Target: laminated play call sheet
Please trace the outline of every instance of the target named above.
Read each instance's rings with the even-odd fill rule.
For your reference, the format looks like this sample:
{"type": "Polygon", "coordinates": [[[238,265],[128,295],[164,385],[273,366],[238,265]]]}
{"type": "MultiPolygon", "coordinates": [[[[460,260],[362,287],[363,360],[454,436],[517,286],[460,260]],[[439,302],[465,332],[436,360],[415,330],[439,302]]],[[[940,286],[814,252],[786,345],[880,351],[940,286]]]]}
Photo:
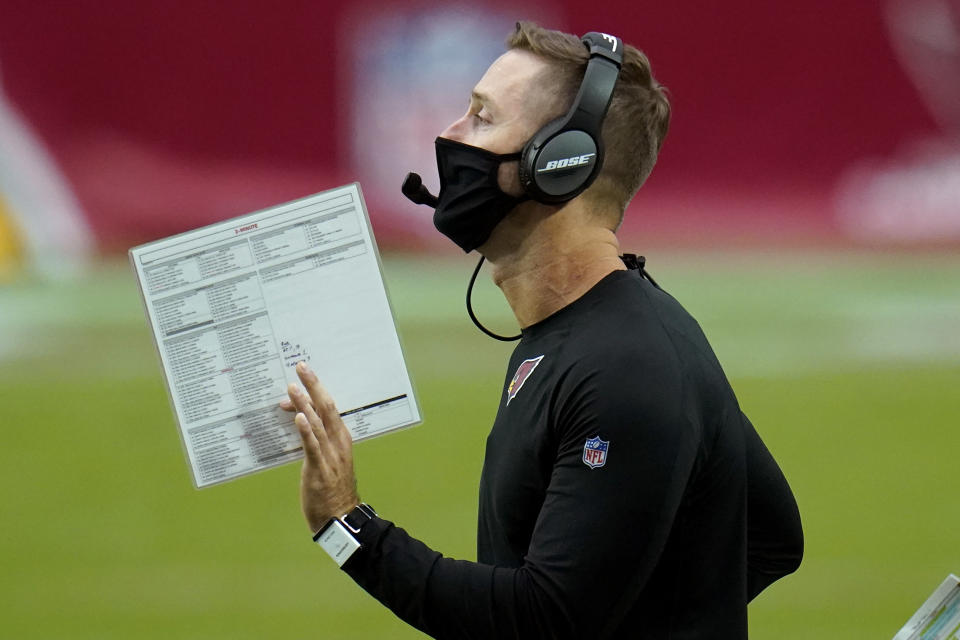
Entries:
{"type": "Polygon", "coordinates": [[[953,574],[948,576],[900,631],[894,636],[893,640],[960,640],[960,578],[953,574]]]}
{"type": "Polygon", "coordinates": [[[379,257],[358,183],[353,184],[133,248],[130,252],[194,483],[200,488],[302,458],[302,448],[291,414],[278,409],[289,382],[298,382],[294,367],[305,359],[331,393],[355,442],[419,423],[421,418],[383,281],[379,257]]]}

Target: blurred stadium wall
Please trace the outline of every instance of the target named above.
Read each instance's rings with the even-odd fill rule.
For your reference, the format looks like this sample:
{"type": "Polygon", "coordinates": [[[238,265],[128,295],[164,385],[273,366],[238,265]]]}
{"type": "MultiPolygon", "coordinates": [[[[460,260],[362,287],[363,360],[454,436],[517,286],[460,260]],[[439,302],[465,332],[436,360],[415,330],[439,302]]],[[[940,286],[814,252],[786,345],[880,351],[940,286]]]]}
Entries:
{"type": "MultiPolygon", "coordinates": [[[[0,66],[6,99],[25,120],[68,187],[78,229],[90,229],[100,250],[108,252],[356,180],[363,186],[379,241],[384,248],[447,247],[431,229],[429,213],[403,201],[398,187],[407,170],[418,170],[436,188],[432,138],[465,108],[469,88],[499,51],[514,20],[526,18],[576,33],[594,30],[614,32],[648,52],[656,74],[670,88],[675,115],[659,166],[628,214],[625,233],[680,244],[812,243],[816,244],[959,243],[960,231],[960,0],[867,0],[758,3],[747,0],[699,3],[553,1],[516,7],[508,2],[441,3],[370,0],[348,3],[311,0],[171,2],[155,0],[54,3],[0,0],[0,66]]],[[[28,242],[24,221],[44,219],[43,204],[12,202],[10,182],[0,188],[8,210],[0,227],[0,249],[10,262],[28,242]]],[[[4,148],[6,164],[28,161],[4,148]]]]}

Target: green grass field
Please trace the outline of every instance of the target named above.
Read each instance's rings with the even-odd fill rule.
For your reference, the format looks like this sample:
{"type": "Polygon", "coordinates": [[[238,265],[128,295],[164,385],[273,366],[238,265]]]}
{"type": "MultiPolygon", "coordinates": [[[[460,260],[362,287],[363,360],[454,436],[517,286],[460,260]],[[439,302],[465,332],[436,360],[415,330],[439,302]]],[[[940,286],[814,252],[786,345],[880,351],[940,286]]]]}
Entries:
{"type": "MultiPolygon", "coordinates": [[[[290,465],[199,492],[192,487],[135,286],[126,263],[111,263],[78,282],[56,284],[19,283],[0,289],[0,480],[3,522],[0,544],[0,638],[422,638],[365,594],[311,543],[297,503],[298,465],[290,465]]],[[[750,607],[752,638],[890,638],[947,574],[960,572],[960,257],[941,254],[750,253],[648,256],[654,277],[699,319],[726,368],[742,405],[782,465],[800,504],[808,546],[802,569],[764,592],[750,607]]],[[[356,445],[360,493],[383,514],[447,555],[474,558],[477,488],[484,441],[494,414],[509,348],[478,334],[461,308],[472,259],[392,257],[385,261],[386,276],[426,421],[419,427],[356,445]]],[[[514,328],[500,295],[487,280],[478,295],[480,314],[505,332],[514,328]]]]}

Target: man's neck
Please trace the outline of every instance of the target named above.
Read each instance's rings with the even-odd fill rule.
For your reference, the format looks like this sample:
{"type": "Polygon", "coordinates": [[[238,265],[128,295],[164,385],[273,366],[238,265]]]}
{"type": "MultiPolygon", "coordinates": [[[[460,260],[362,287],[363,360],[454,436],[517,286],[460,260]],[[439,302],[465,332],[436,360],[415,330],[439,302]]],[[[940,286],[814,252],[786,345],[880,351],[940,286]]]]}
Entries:
{"type": "Polygon", "coordinates": [[[566,224],[550,224],[559,220],[546,220],[522,245],[507,253],[487,258],[493,266],[492,276],[495,283],[501,288],[521,327],[526,328],[544,319],[575,301],[613,271],[626,269],[619,257],[619,244],[614,232],[599,226],[573,226],[566,224]]]}

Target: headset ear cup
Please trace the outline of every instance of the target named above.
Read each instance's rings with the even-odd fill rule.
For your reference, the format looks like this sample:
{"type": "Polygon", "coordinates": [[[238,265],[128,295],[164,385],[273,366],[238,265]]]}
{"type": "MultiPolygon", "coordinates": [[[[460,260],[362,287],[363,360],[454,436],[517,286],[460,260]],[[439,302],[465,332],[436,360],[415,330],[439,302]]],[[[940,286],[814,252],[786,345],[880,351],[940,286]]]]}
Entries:
{"type": "Polygon", "coordinates": [[[553,201],[566,201],[582,191],[590,178],[597,163],[597,144],[590,135],[582,131],[564,131],[551,138],[541,149],[538,160],[534,167],[534,179],[538,189],[553,201]]]}
{"type": "Polygon", "coordinates": [[[576,130],[565,130],[554,135],[537,149],[535,156],[526,166],[528,173],[528,193],[536,200],[544,203],[555,204],[565,202],[575,197],[590,185],[598,172],[602,161],[601,152],[596,140],[584,131],[576,130]]]}
{"type": "Polygon", "coordinates": [[[526,195],[536,201],[548,204],[563,203],[575,197],[589,187],[599,173],[603,161],[602,126],[619,74],[622,61],[622,49],[618,52],[619,39],[606,34],[591,32],[581,40],[591,53],[577,95],[567,114],[546,124],[527,142],[521,153],[519,172],[520,181],[526,195]]]}
{"type": "Polygon", "coordinates": [[[552,137],[562,130],[566,120],[564,116],[551,121],[545,125],[532,136],[523,148],[519,166],[519,172],[520,182],[527,196],[534,200],[541,201],[540,194],[536,184],[536,165],[543,147],[552,137]]]}

